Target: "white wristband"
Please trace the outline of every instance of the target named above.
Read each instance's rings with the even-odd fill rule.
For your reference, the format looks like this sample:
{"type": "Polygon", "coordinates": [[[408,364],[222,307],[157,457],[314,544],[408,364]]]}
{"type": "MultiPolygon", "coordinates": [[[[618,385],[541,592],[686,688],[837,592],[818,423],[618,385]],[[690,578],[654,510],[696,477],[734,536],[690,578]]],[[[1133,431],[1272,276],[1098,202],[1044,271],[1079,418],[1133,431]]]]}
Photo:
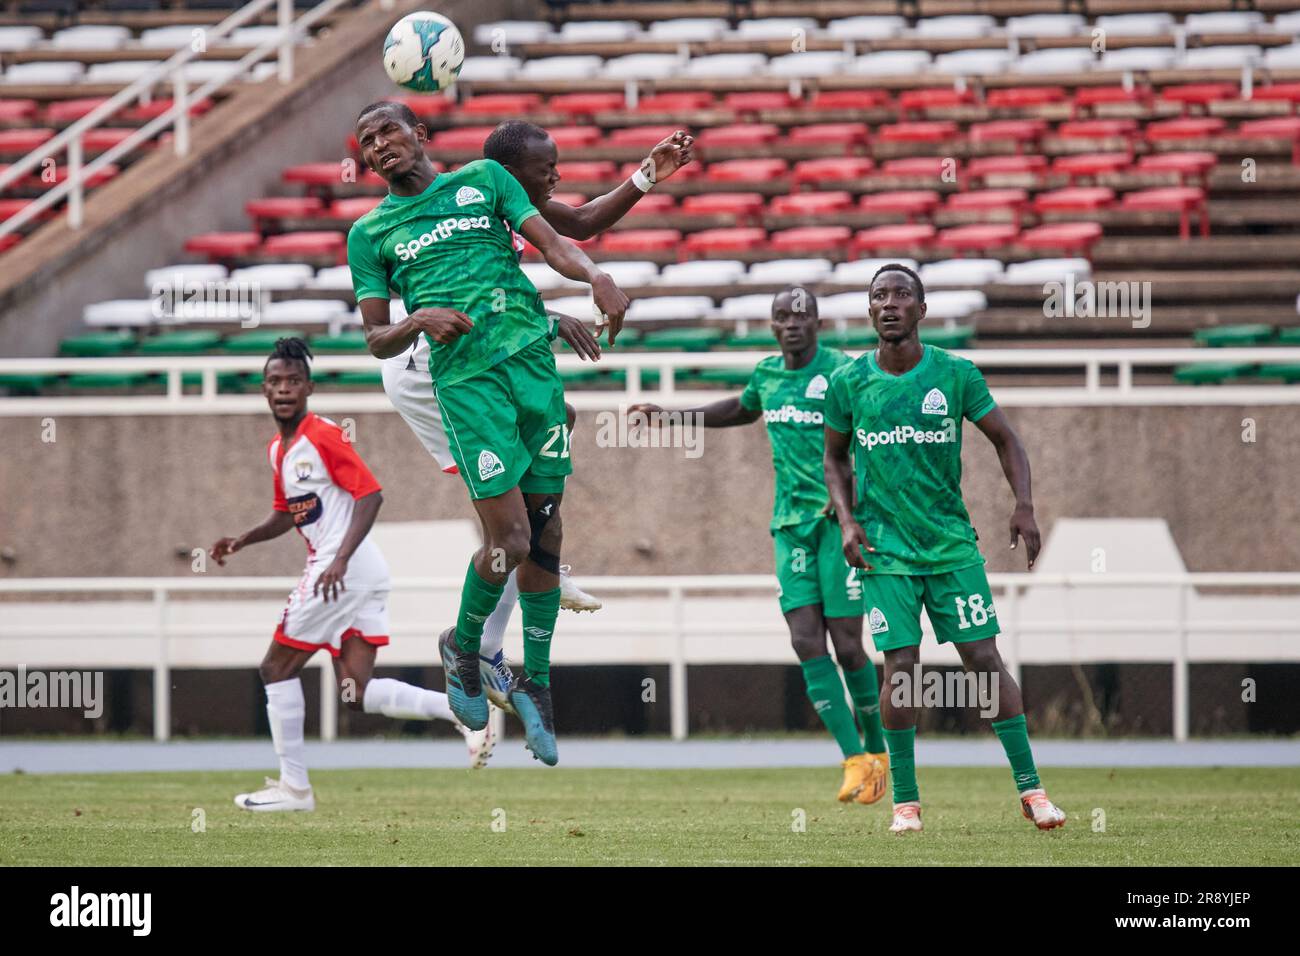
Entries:
{"type": "Polygon", "coordinates": [[[632,183],[643,193],[647,192],[653,187],[654,183],[638,168],[633,174],[631,178],[632,183]]]}

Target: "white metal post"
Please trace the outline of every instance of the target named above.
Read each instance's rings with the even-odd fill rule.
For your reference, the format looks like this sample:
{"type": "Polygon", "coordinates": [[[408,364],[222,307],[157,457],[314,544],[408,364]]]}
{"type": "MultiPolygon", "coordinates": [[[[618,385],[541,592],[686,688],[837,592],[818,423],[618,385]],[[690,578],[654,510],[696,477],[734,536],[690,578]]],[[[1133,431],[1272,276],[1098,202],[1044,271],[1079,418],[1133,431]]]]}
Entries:
{"type": "Polygon", "coordinates": [[[174,150],[177,156],[186,156],[189,150],[189,109],[187,84],[184,67],[175,70],[173,85],[173,106],[176,110],[174,122],[174,150]]]}
{"type": "Polygon", "coordinates": [[[81,136],[76,136],[68,143],[68,175],[71,189],[68,199],[68,224],[71,229],[80,229],[83,222],[83,186],[82,179],[83,157],[83,141],[81,136]]]}
{"type": "Polygon", "coordinates": [[[166,623],[166,609],[167,593],[165,588],[154,588],[153,595],[156,616],[157,656],[154,670],[153,693],[154,715],[154,739],[158,741],[168,741],[170,731],[170,674],[169,670],[166,623]]]}
{"type": "Polygon", "coordinates": [[[320,739],[325,742],[334,741],[337,737],[338,700],[333,668],[328,659],[320,666],[320,739]]]}
{"type": "Polygon", "coordinates": [[[1010,673],[1017,685],[1021,685],[1021,662],[1019,624],[1018,617],[1019,611],[1018,584],[1012,583],[1007,586],[1005,595],[1006,599],[1004,607],[998,616],[1001,632],[1006,641],[1006,649],[1008,653],[1007,666],[1010,673]]]}
{"type": "Polygon", "coordinates": [[[293,15],[293,0],[278,0],[278,26],[281,32],[278,65],[278,79],[283,85],[292,82],[293,72],[293,43],[290,31],[293,15]]]}
{"type": "Polygon", "coordinates": [[[1188,738],[1189,680],[1187,615],[1190,584],[1185,582],[1178,587],[1178,595],[1176,625],[1176,643],[1173,667],[1173,705],[1174,737],[1177,742],[1186,742],[1188,738]]]}
{"type": "Polygon", "coordinates": [[[669,589],[669,598],[672,622],[673,654],[670,664],[670,721],[672,739],[679,741],[685,740],[688,735],[688,713],[683,594],[681,586],[674,586],[669,589]]]}

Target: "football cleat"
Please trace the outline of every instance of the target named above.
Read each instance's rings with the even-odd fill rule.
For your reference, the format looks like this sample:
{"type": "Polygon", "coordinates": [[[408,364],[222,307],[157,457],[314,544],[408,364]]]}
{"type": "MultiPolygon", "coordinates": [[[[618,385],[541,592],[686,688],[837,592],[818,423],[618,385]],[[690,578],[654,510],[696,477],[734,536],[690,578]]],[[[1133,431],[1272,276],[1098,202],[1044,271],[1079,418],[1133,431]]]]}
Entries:
{"type": "Polygon", "coordinates": [[[558,763],[558,757],[554,729],[550,688],[541,686],[526,675],[519,679],[510,694],[510,700],[524,727],[527,748],[533,753],[534,757],[550,767],[558,763]]]}
{"type": "Polygon", "coordinates": [[[853,801],[868,784],[873,772],[874,764],[873,758],[867,754],[858,754],[848,757],[843,761],[844,777],[837,799],[841,802],[853,801]]]}
{"type": "Polygon", "coordinates": [[[885,795],[888,776],[888,768],[889,760],[888,753],[866,754],[871,763],[871,772],[865,784],[853,798],[856,803],[867,805],[877,802],[885,795]]]}
{"type": "Polygon", "coordinates": [[[474,731],[459,723],[454,724],[455,728],[461,733],[465,740],[469,756],[469,764],[471,769],[482,769],[486,767],[496,743],[496,736],[490,718],[488,724],[482,730],[474,731]]]}
{"type": "Polygon", "coordinates": [[[920,832],[923,828],[921,817],[921,806],[918,800],[901,803],[895,803],[893,809],[893,821],[889,829],[890,833],[902,833],[912,831],[920,832]]]}
{"type": "Polygon", "coordinates": [[[571,576],[571,565],[561,565],[559,574],[561,591],[560,608],[576,612],[589,611],[593,612],[602,608],[602,602],[582,590],[573,580],[571,576]]]}
{"type": "Polygon", "coordinates": [[[479,668],[482,686],[490,702],[507,713],[514,714],[513,706],[509,702],[509,694],[514,685],[514,676],[505,661],[503,651],[499,651],[492,659],[479,655],[479,668]]]}
{"type": "Polygon", "coordinates": [[[235,805],[243,809],[256,812],[299,811],[314,811],[315,807],[313,790],[310,786],[304,790],[297,790],[278,780],[265,778],[267,786],[263,789],[250,793],[239,794],[234,799],[235,805]]]}
{"type": "Polygon", "coordinates": [[[439,648],[446,678],[446,688],[452,712],[458,721],[470,730],[481,730],[486,726],[488,718],[488,701],[483,691],[479,667],[478,653],[462,650],[456,641],[454,625],[443,632],[439,640],[439,648]]]}
{"type": "Polygon", "coordinates": [[[1037,828],[1041,830],[1048,830],[1058,827],[1063,826],[1066,820],[1066,814],[1061,809],[1051,802],[1042,788],[1021,791],[1020,798],[1022,813],[1028,819],[1032,820],[1037,828]]]}

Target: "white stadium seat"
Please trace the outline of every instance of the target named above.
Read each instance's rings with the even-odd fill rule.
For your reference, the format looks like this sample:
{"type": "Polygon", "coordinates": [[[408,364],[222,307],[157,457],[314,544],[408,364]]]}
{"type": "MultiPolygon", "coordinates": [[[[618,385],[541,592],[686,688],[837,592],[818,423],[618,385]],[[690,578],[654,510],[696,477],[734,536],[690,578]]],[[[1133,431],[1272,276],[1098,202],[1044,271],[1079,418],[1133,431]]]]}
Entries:
{"type": "Polygon", "coordinates": [[[145,275],[145,289],[151,293],[157,285],[175,286],[190,283],[203,283],[219,281],[227,278],[228,270],[223,264],[184,263],[148,270],[145,275]]]}
{"type": "Polygon", "coordinates": [[[647,40],[662,42],[708,42],[716,40],[728,30],[728,22],[721,18],[678,18],[652,22],[647,26],[645,36],[647,40]]]}
{"type": "Polygon", "coordinates": [[[1263,49],[1256,45],[1216,45],[1204,47],[1188,49],[1178,65],[1190,69],[1235,69],[1258,64],[1263,60],[1263,49]]]}
{"type": "Polygon", "coordinates": [[[885,264],[900,264],[915,271],[919,268],[917,261],[912,259],[896,259],[877,258],[852,260],[836,264],[830,281],[847,284],[860,284],[865,288],[872,280],[876,272],[885,264]]]}
{"type": "Polygon", "coordinates": [[[1076,34],[1086,32],[1086,22],[1082,15],[1075,14],[1034,14],[1007,18],[1005,25],[1007,34],[1016,37],[1072,36],[1076,34]]]}
{"type": "Polygon", "coordinates": [[[987,307],[987,300],[983,292],[970,290],[961,291],[940,291],[926,294],[927,318],[946,320],[961,320],[987,307]]]}
{"type": "Polygon", "coordinates": [[[590,316],[594,319],[594,304],[592,296],[590,294],[583,296],[570,296],[546,300],[545,305],[547,309],[578,318],[585,319],[590,316]]]}
{"type": "Polygon", "coordinates": [[[928,263],[922,266],[918,273],[926,289],[944,287],[976,288],[998,280],[1002,274],[1004,269],[1002,261],[995,259],[952,259],[928,263]]]}
{"type": "Polygon", "coordinates": [[[173,50],[189,46],[194,41],[196,30],[201,32],[202,28],[194,25],[182,25],[154,28],[143,31],[138,39],[138,44],[144,48],[173,50]]]}
{"type": "Polygon", "coordinates": [[[1101,16],[1094,21],[1094,27],[1114,36],[1160,36],[1169,34],[1175,25],[1173,16],[1168,13],[1138,13],[1101,16]]]}
{"type": "Polygon", "coordinates": [[[236,269],[229,276],[232,282],[255,284],[267,291],[303,289],[314,277],[315,271],[311,265],[300,263],[271,263],[236,269]]]}
{"type": "Polygon", "coordinates": [[[603,66],[604,62],[601,57],[593,55],[581,55],[577,56],[567,56],[545,57],[527,60],[519,70],[520,79],[539,80],[569,80],[578,81],[594,77],[603,66]]]}
{"type": "Polygon", "coordinates": [[[325,324],[337,322],[350,311],[346,303],[339,299],[292,299],[267,303],[261,310],[261,319],[264,323],[315,324],[325,324]]]}
{"type": "Polygon", "coordinates": [[[10,65],[4,73],[4,82],[9,83],[60,85],[75,82],[86,73],[85,65],[76,61],[42,61],[10,65]]]}
{"type": "Polygon", "coordinates": [[[943,73],[955,75],[993,75],[1005,72],[1014,57],[1008,50],[992,49],[970,49],[941,54],[936,57],[933,64],[935,70],[943,73]]]}
{"type": "Polygon", "coordinates": [[[1091,263],[1085,258],[1055,258],[1053,259],[1040,259],[1008,264],[1004,275],[1000,281],[1007,284],[1040,285],[1051,281],[1064,282],[1067,275],[1073,275],[1076,282],[1091,277],[1091,263]]]}
{"type": "Polygon", "coordinates": [[[605,62],[602,74],[605,78],[621,80],[648,80],[668,78],[678,74],[682,69],[684,60],[675,54],[657,53],[631,54],[609,59],[605,62]]]}
{"type": "Polygon", "coordinates": [[[719,311],[719,315],[722,319],[739,322],[770,320],[773,295],[765,293],[763,294],[752,294],[728,298],[722,301],[719,311]]]}
{"type": "Polygon", "coordinates": [[[83,81],[89,83],[130,83],[157,67],[162,61],[117,61],[91,64],[82,77],[83,81]]]}
{"type": "Polygon", "coordinates": [[[1091,49],[1086,48],[1052,48],[1037,50],[1024,54],[1011,63],[1011,70],[1019,74],[1034,75],[1043,75],[1080,72],[1085,72],[1093,67],[1096,61],[1091,49]]]}
{"type": "Polygon", "coordinates": [[[986,36],[996,32],[996,22],[993,17],[985,15],[952,15],[948,16],[925,17],[918,20],[914,32],[914,36],[931,39],[966,39],[986,36]]]}
{"type": "Polygon", "coordinates": [[[656,263],[640,260],[619,261],[605,261],[600,263],[599,267],[613,278],[616,284],[622,287],[633,287],[654,284],[660,270],[656,263]]]}
{"type": "Polygon", "coordinates": [[[1300,42],[1284,46],[1269,48],[1264,55],[1265,65],[1271,69],[1300,68],[1300,42]]]}
{"type": "Polygon", "coordinates": [[[93,50],[97,51],[114,50],[124,45],[131,37],[131,31],[125,27],[104,25],[81,25],[67,28],[54,33],[50,40],[50,46],[56,49],[71,50],[93,50]]]}
{"type": "Polygon", "coordinates": [[[13,52],[26,50],[33,47],[43,40],[44,33],[38,26],[0,26],[0,52],[13,52]]]}
{"type": "Polygon", "coordinates": [[[539,291],[545,291],[564,288],[577,288],[583,285],[556,272],[546,262],[527,262],[519,264],[521,270],[539,291]]]}
{"type": "Polygon", "coordinates": [[[812,283],[824,279],[831,273],[832,264],[829,260],[821,258],[781,259],[752,264],[744,279],[747,284],[790,283],[812,283]]]}
{"type": "Polygon", "coordinates": [[[594,21],[575,20],[565,22],[554,39],[558,42],[594,42],[613,43],[624,42],[637,38],[640,31],[634,21],[621,20],[607,21],[594,21]]]}
{"type": "MultiPolygon", "coordinates": [[[[253,48],[278,39],[279,27],[267,25],[241,27],[234,30],[225,38],[218,42],[222,46],[245,47],[253,48]]],[[[311,38],[304,38],[305,43],[311,38]]]]}
{"type": "Polygon", "coordinates": [[[513,56],[473,56],[465,58],[458,79],[468,81],[492,81],[512,79],[519,71],[522,61],[513,56]]]}
{"type": "Polygon", "coordinates": [[[669,264],[664,267],[658,278],[657,285],[666,286],[708,285],[734,283],[740,281],[746,270],[745,263],[734,260],[698,260],[689,262],[669,264]]]}
{"type": "Polygon", "coordinates": [[[714,311],[713,300],[707,296],[660,296],[648,298],[638,299],[632,302],[625,316],[629,323],[667,321],[695,321],[711,317],[714,311]]]}
{"type": "Polygon", "coordinates": [[[1176,54],[1173,48],[1157,47],[1131,47],[1122,49],[1110,50],[1102,54],[1099,68],[1104,71],[1115,70],[1148,70],[1167,69],[1173,66],[1176,54]]]}
{"type": "Polygon", "coordinates": [[[685,75],[695,77],[738,78],[766,74],[767,59],[762,53],[732,53],[701,56],[693,58],[686,64],[685,75]]]}
{"type": "Polygon", "coordinates": [[[543,21],[497,21],[481,24],[475,28],[473,34],[475,42],[485,47],[491,48],[491,44],[498,38],[503,39],[507,45],[542,42],[552,38],[554,31],[551,25],[543,21]]]}
{"type": "Polygon", "coordinates": [[[206,61],[192,61],[184,65],[185,78],[188,82],[196,84],[205,83],[211,80],[233,78],[240,73],[240,69],[237,61],[228,61],[208,60],[206,61]]]}
{"type": "Polygon", "coordinates": [[[927,51],[915,50],[893,50],[866,54],[856,58],[848,65],[847,72],[860,75],[887,76],[906,75],[924,71],[930,67],[931,56],[927,51]]]}
{"type": "Polygon", "coordinates": [[[771,17],[741,20],[732,32],[734,38],[746,40],[791,40],[801,32],[806,38],[819,28],[817,22],[814,18],[781,18],[771,17]]]}
{"type": "Polygon", "coordinates": [[[843,72],[850,58],[840,51],[816,51],[789,54],[773,58],[769,61],[768,68],[771,75],[785,77],[810,77],[835,75],[843,72]]]}
{"type": "Polygon", "coordinates": [[[97,328],[114,327],[145,327],[158,323],[163,316],[155,313],[159,305],[153,298],[143,300],[116,300],[100,302],[87,305],[83,311],[83,322],[88,326],[97,328]]]}
{"type": "Polygon", "coordinates": [[[819,315],[822,319],[841,320],[864,318],[869,317],[870,301],[870,293],[866,291],[841,293],[819,297],[818,302],[819,315]]]}
{"type": "Polygon", "coordinates": [[[906,26],[906,20],[899,16],[882,15],[880,16],[856,16],[832,20],[818,33],[822,38],[834,40],[853,41],[863,41],[889,39],[899,35],[906,26]]]}
{"type": "Polygon", "coordinates": [[[353,290],[353,285],[349,267],[345,264],[320,269],[316,274],[313,281],[309,283],[309,287],[320,289],[339,290],[353,290]]]}
{"type": "Polygon", "coordinates": [[[1300,11],[1281,13],[1276,16],[1272,22],[1272,30],[1276,33],[1294,36],[1300,36],[1300,11]]]}
{"type": "Polygon", "coordinates": [[[1214,34],[1248,33],[1265,30],[1265,17],[1257,11],[1222,11],[1220,12],[1194,13],[1188,14],[1184,21],[1183,26],[1188,35],[1195,36],[1214,34]]]}

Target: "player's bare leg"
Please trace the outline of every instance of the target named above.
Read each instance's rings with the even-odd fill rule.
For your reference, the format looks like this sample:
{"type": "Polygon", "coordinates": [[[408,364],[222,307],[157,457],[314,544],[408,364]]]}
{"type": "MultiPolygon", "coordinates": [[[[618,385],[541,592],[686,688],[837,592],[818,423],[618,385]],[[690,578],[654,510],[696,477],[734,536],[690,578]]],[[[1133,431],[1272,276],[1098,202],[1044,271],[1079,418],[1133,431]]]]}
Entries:
{"type": "Polygon", "coordinates": [[[267,694],[267,714],[275,751],[280,761],[280,775],[278,779],[266,778],[264,789],[236,795],[234,802],[240,808],[256,812],[311,811],[315,808],[314,796],[307,773],[304,736],[305,702],[299,674],[314,652],[290,647],[273,640],[259,669],[267,694]]]}
{"type": "Polygon", "coordinates": [[[859,804],[871,804],[880,800],[886,792],[889,758],[883,736],[880,715],[880,692],[874,665],[864,649],[862,616],[846,617],[825,617],[825,624],[855,710],[858,724],[863,736],[863,743],[872,765],[869,778],[853,799],[859,804]]]}
{"type": "MultiPolygon", "coordinates": [[[[889,832],[898,833],[922,830],[921,807],[916,780],[914,749],[916,715],[914,706],[896,706],[890,694],[883,694],[881,705],[882,722],[890,756],[893,775],[893,820],[889,832]]],[[[893,675],[901,671],[910,676],[915,665],[919,663],[919,648],[914,646],[894,649],[885,651],[885,687],[894,687],[893,675]]]]}
{"type": "Polygon", "coordinates": [[[967,672],[996,678],[998,697],[996,719],[992,721],[992,726],[1007,755],[1019,793],[1022,813],[1040,829],[1047,830],[1062,826],[1066,820],[1066,814],[1050,800],[1040,782],[1029,743],[1020,688],[1007,668],[996,646],[995,638],[956,644],[964,667],[967,672]]]}

